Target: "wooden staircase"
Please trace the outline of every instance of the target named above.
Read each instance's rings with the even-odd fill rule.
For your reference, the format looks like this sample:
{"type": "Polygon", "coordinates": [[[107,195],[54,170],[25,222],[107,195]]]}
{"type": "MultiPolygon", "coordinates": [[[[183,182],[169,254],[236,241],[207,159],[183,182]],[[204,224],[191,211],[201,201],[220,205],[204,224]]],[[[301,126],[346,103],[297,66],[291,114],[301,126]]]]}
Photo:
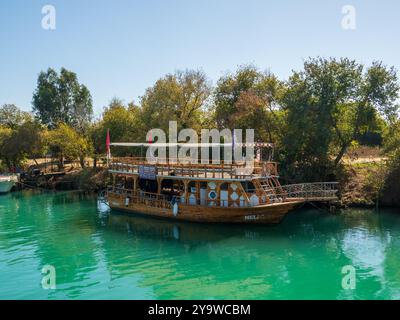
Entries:
{"type": "Polygon", "coordinates": [[[268,179],[257,179],[259,180],[254,180],[254,184],[256,188],[256,189],[261,190],[262,193],[268,200],[269,198],[269,202],[274,202],[279,201],[279,199],[276,193],[276,188],[272,186],[270,180],[268,179]]]}

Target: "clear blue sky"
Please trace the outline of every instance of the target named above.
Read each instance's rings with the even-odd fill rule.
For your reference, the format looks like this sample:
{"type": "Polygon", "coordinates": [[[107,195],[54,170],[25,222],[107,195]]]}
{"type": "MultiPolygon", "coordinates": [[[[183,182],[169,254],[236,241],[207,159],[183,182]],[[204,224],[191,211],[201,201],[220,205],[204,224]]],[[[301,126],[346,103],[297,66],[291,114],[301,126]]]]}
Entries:
{"type": "Polygon", "coordinates": [[[301,68],[303,60],[310,56],[346,56],[367,64],[376,58],[400,70],[400,1],[396,0],[280,0],[273,1],[261,0],[91,0],[0,0],[0,104],[13,102],[25,110],[30,110],[38,73],[50,67],[58,69],[62,66],[77,73],[80,81],[86,85],[92,93],[96,114],[98,114],[114,95],[127,102],[138,99],[159,77],[179,69],[202,69],[214,84],[224,72],[235,70],[238,65],[252,63],[263,69],[269,69],[281,78],[286,79],[292,70],[301,68]],[[347,4],[355,6],[357,15],[357,29],[350,31],[341,29],[342,7],[347,4]],[[46,3],[56,7],[56,31],[44,31],[41,26],[42,15],[41,10],[46,3]]]}

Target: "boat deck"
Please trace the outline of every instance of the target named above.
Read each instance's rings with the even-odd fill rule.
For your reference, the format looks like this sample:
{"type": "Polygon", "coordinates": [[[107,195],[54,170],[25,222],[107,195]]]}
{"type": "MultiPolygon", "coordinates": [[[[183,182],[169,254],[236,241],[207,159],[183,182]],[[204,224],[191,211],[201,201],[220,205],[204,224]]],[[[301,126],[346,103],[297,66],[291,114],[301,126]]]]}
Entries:
{"type": "Polygon", "coordinates": [[[109,170],[111,173],[124,174],[140,174],[140,170],[152,168],[154,174],[158,176],[171,177],[189,177],[194,179],[206,179],[208,180],[215,179],[250,180],[259,177],[265,177],[278,176],[278,164],[275,162],[255,162],[254,167],[247,168],[245,164],[228,163],[214,164],[173,163],[168,160],[163,162],[158,162],[153,164],[149,164],[146,159],[140,158],[113,158],[109,165],[109,170]]]}
{"type": "Polygon", "coordinates": [[[269,194],[265,193],[265,197],[260,197],[257,203],[248,200],[244,200],[239,202],[225,200],[207,201],[202,201],[198,199],[193,203],[188,202],[184,196],[170,196],[140,191],[136,192],[130,189],[126,189],[113,186],[108,187],[107,193],[125,200],[128,196],[132,203],[146,204],[153,207],[171,208],[171,202],[185,203],[186,205],[201,206],[207,206],[211,203],[213,207],[257,207],[267,205],[271,205],[279,203],[294,202],[298,203],[313,202],[324,202],[335,201],[338,199],[337,192],[337,182],[320,182],[318,183],[306,183],[302,184],[286,185],[276,188],[269,194]]]}

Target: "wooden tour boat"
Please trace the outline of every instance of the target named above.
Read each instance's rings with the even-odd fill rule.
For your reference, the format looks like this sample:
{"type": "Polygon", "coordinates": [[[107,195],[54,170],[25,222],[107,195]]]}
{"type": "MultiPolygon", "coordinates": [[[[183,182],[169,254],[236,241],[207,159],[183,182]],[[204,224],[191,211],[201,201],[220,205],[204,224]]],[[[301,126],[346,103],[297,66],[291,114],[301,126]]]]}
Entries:
{"type": "MultiPolygon", "coordinates": [[[[278,178],[278,163],[271,161],[255,160],[254,168],[250,171],[242,164],[233,163],[207,164],[181,163],[167,159],[150,164],[143,158],[126,157],[109,159],[109,171],[113,178],[113,184],[106,189],[105,198],[111,209],[150,216],[196,222],[225,223],[273,224],[281,222],[288,212],[307,202],[328,202],[337,200],[337,182],[329,182],[309,183],[290,185],[280,185],[278,178]]],[[[271,147],[271,143],[261,145],[271,147]]],[[[113,145],[129,145],[115,143],[113,145]]]]}

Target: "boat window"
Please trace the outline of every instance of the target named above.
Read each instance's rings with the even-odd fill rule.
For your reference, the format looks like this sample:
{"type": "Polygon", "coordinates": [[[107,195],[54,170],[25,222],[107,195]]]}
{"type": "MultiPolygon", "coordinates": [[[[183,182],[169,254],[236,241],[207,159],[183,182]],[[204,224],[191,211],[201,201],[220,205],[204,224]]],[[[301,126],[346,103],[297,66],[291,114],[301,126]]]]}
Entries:
{"type": "Polygon", "coordinates": [[[173,189],[180,194],[182,194],[184,190],[184,185],[183,181],[177,180],[178,181],[174,181],[173,189]]]}
{"type": "Polygon", "coordinates": [[[245,182],[241,182],[241,184],[246,193],[255,193],[255,187],[253,183],[249,181],[243,181],[245,182]]]}
{"type": "Polygon", "coordinates": [[[173,196],[181,196],[184,189],[184,185],[182,181],[169,179],[165,179],[162,181],[161,190],[161,194],[169,196],[172,199],[173,196]]]}
{"type": "Polygon", "coordinates": [[[125,189],[131,189],[131,191],[134,187],[134,183],[133,178],[127,178],[125,182],[125,189]]]}
{"type": "Polygon", "coordinates": [[[195,193],[196,191],[196,183],[195,181],[191,181],[190,183],[189,181],[188,187],[188,191],[192,193],[195,193]]]}
{"type": "Polygon", "coordinates": [[[139,179],[139,187],[142,191],[152,193],[157,193],[157,181],[155,180],[143,179],[139,179]]]}
{"type": "Polygon", "coordinates": [[[162,182],[162,187],[161,185],[162,190],[170,190],[170,192],[173,188],[174,182],[172,179],[164,179],[162,182]]]}

